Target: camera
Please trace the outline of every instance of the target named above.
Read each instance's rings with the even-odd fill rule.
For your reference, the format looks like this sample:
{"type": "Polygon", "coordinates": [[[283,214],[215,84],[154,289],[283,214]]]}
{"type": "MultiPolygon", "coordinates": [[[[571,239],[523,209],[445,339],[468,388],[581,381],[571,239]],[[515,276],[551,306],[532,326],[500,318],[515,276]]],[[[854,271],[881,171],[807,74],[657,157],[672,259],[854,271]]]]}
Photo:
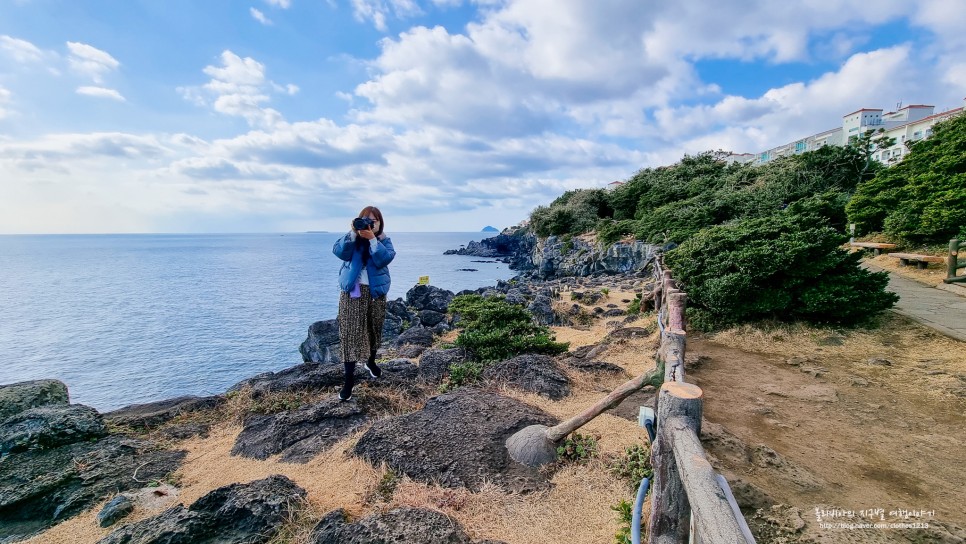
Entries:
{"type": "Polygon", "coordinates": [[[367,217],[358,217],[353,220],[353,228],[358,231],[359,230],[370,230],[374,225],[374,221],[367,217]]]}

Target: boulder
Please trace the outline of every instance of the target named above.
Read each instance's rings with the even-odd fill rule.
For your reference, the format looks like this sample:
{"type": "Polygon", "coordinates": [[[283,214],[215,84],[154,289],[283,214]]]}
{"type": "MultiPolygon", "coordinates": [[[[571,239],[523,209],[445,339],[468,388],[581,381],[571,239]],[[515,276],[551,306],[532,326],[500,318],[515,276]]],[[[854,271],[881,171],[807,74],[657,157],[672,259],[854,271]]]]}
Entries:
{"type": "Polygon", "coordinates": [[[52,449],[27,451],[10,455],[0,462],[0,542],[23,538],[75,515],[120,492],[142,487],[146,482],[161,480],[177,469],[186,452],[181,451],[161,451],[151,442],[123,438],[116,434],[95,442],[80,442],[52,449]]]}
{"type": "Polygon", "coordinates": [[[416,285],[407,292],[406,299],[406,303],[418,312],[425,310],[430,310],[441,313],[446,313],[449,305],[455,295],[450,291],[429,285],[416,285]]]}
{"type": "Polygon", "coordinates": [[[237,438],[231,453],[235,455],[262,460],[280,453],[282,461],[304,463],[336,442],[355,431],[369,419],[356,402],[342,402],[335,396],[318,404],[280,413],[266,415],[256,414],[250,415],[245,419],[243,429],[237,438]]]}
{"type": "Polygon", "coordinates": [[[108,423],[138,428],[144,428],[155,427],[167,422],[184,413],[201,410],[207,410],[216,408],[224,402],[224,398],[220,396],[199,397],[195,396],[183,396],[150,403],[130,405],[104,414],[104,418],[108,423]]]}
{"type": "Polygon", "coordinates": [[[467,355],[466,351],[462,348],[452,348],[448,349],[427,349],[419,359],[418,372],[419,379],[425,383],[434,384],[439,384],[448,373],[450,364],[466,361],[467,355]]]}
{"type": "Polygon", "coordinates": [[[524,354],[487,367],[482,374],[482,378],[506,384],[518,389],[536,393],[554,400],[558,400],[570,394],[569,386],[570,380],[558,367],[552,357],[546,355],[532,354],[524,354]]]}
{"type": "Polygon", "coordinates": [[[21,382],[7,385],[0,385],[0,422],[20,412],[37,407],[51,405],[67,405],[69,401],[67,386],[59,380],[47,379],[21,382]]]}
{"type": "Polygon", "coordinates": [[[246,484],[233,484],[216,489],[202,497],[186,508],[180,505],[155,516],[119,528],[100,541],[99,544],[185,543],[200,544],[242,543],[251,544],[268,542],[294,513],[306,495],[305,491],[285,476],[275,475],[246,484]]]}
{"type": "Polygon", "coordinates": [[[434,340],[434,334],[432,329],[420,326],[416,326],[408,329],[399,335],[395,342],[397,347],[400,347],[408,344],[427,347],[432,345],[434,340]]]}
{"type": "Polygon", "coordinates": [[[556,320],[556,315],[552,307],[552,302],[549,297],[542,295],[538,295],[526,308],[532,315],[537,324],[548,326],[554,324],[556,320]]]}
{"type": "Polygon", "coordinates": [[[314,322],[309,328],[307,339],[300,345],[299,350],[305,362],[328,363],[341,362],[339,333],[338,321],[334,319],[314,322]]]}
{"type": "Polygon", "coordinates": [[[431,398],[422,409],[408,414],[379,420],[360,438],[354,449],[355,454],[377,466],[384,462],[392,469],[418,481],[449,487],[464,487],[478,492],[485,482],[490,482],[506,490],[524,492],[545,489],[549,486],[546,474],[511,460],[504,442],[519,429],[536,424],[551,426],[558,422],[553,417],[536,408],[510,398],[472,388],[461,388],[457,391],[431,398]]]}
{"type": "Polygon", "coordinates": [[[49,405],[29,409],[9,418],[0,425],[0,456],[10,453],[15,453],[31,449],[48,449],[83,441],[101,438],[108,434],[103,418],[95,409],[87,406],[77,405],[49,405]]]}
{"type": "Polygon", "coordinates": [[[377,512],[352,523],[349,522],[347,513],[341,509],[330,512],[317,524],[310,538],[310,542],[317,544],[373,544],[378,543],[411,544],[437,543],[444,544],[472,544],[472,540],[465,532],[459,522],[438,511],[414,507],[400,507],[384,512],[377,512]]]}
{"type": "Polygon", "coordinates": [[[415,359],[419,357],[428,348],[425,346],[419,346],[408,344],[398,348],[397,352],[396,352],[399,357],[410,359],[415,359]]]}
{"type": "Polygon", "coordinates": [[[134,503],[130,498],[124,495],[119,495],[107,503],[97,515],[98,522],[101,527],[108,527],[114,524],[119,520],[131,513],[134,509],[134,503]]]}
{"type": "MultiPolygon", "coordinates": [[[[237,383],[229,388],[229,392],[239,391],[245,388],[250,388],[255,397],[271,392],[318,389],[335,386],[341,386],[344,379],[344,368],[342,364],[322,364],[311,362],[308,362],[276,372],[268,372],[260,374],[237,383]]],[[[369,375],[357,364],[356,376],[360,380],[369,375]]]]}
{"type": "Polygon", "coordinates": [[[446,314],[431,310],[421,310],[418,315],[420,324],[425,327],[434,327],[445,319],[445,315],[446,314]]]}

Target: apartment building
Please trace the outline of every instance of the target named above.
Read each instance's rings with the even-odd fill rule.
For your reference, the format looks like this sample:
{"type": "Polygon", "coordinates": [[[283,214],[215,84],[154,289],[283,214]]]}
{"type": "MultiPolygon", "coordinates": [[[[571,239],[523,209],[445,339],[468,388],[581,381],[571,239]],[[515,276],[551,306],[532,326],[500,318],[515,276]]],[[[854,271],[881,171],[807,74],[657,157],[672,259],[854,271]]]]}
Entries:
{"type": "Polygon", "coordinates": [[[884,110],[863,108],[843,116],[841,126],[788,143],[759,153],[750,158],[748,154],[730,155],[727,160],[734,162],[752,162],[756,164],[762,164],[782,156],[797,154],[817,149],[826,145],[845,145],[850,139],[855,138],[869,130],[877,132],[881,129],[884,135],[895,139],[895,144],[887,149],[875,149],[873,157],[882,162],[898,162],[909,151],[906,142],[919,140],[929,137],[932,132],[932,126],[939,122],[963,113],[966,106],[966,98],[963,106],[936,114],[934,105],[911,105],[900,108],[893,112],[883,113],[884,110]]]}

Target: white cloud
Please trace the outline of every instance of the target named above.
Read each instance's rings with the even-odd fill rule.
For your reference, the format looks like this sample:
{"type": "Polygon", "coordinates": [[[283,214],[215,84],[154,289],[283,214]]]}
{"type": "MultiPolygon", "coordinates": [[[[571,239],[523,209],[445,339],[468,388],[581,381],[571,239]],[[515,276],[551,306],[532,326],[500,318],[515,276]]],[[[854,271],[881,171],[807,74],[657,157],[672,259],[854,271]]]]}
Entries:
{"type": "Polygon", "coordinates": [[[273,23],[269,18],[264,15],[261,11],[251,6],[250,11],[251,16],[257,21],[264,25],[272,25],[273,23]]]}
{"type": "Polygon", "coordinates": [[[125,99],[117,90],[108,88],[92,86],[82,86],[76,89],[77,94],[101,98],[107,98],[123,102],[125,99]]]}
{"type": "Polygon", "coordinates": [[[279,8],[284,9],[288,9],[291,5],[291,0],[265,0],[268,5],[279,8]]]}
{"type": "Polygon", "coordinates": [[[200,88],[192,87],[178,87],[178,92],[187,100],[199,105],[208,105],[209,101],[215,111],[228,115],[242,117],[252,126],[269,127],[283,121],[282,115],[276,110],[266,106],[270,99],[269,93],[273,91],[293,95],[299,90],[295,84],[281,85],[266,79],[264,65],[249,57],[242,58],[227,49],[221,55],[221,66],[208,65],[202,71],[212,79],[200,88]]]}
{"type": "Polygon", "coordinates": [[[422,10],[414,0],[351,0],[354,16],[359,22],[371,21],[378,30],[387,31],[386,17],[393,16],[403,19],[421,14],[422,10]]]}
{"type": "Polygon", "coordinates": [[[120,65],[119,61],[106,52],[87,44],[76,42],[67,42],[69,52],[68,61],[70,66],[74,71],[90,78],[96,83],[102,83],[102,75],[117,69],[120,65]]]}
{"type": "Polygon", "coordinates": [[[5,107],[5,104],[9,103],[11,100],[12,93],[7,89],[0,85],[0,120],[1,120],[10,115],[12,111],[5,107]]]}
{"type": "Polygon", "coordinates": [[[31,43],[27,41],[6,35],[0,35],[0,51],[17,62],[24,63],[38,62],[42,61],[45,55],[41,50],[31,43]]]}

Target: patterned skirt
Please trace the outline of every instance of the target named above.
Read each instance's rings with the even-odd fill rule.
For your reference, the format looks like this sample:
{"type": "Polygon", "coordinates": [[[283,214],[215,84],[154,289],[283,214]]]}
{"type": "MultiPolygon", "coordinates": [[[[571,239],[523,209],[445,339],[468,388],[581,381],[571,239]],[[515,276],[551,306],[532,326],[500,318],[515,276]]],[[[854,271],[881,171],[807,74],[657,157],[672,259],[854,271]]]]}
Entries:
{"type": "Polygon", "coordinates": [[[361,285],[361,296],[353,299],[348,292],[341,292],[339,301],[338,318],[341,355],[343,361],[364,362],[375,355],[381,343],[383,325],[385,320],[387,304],[386,297],[382,296],[372,300],[368,285],[361,285]]]}

